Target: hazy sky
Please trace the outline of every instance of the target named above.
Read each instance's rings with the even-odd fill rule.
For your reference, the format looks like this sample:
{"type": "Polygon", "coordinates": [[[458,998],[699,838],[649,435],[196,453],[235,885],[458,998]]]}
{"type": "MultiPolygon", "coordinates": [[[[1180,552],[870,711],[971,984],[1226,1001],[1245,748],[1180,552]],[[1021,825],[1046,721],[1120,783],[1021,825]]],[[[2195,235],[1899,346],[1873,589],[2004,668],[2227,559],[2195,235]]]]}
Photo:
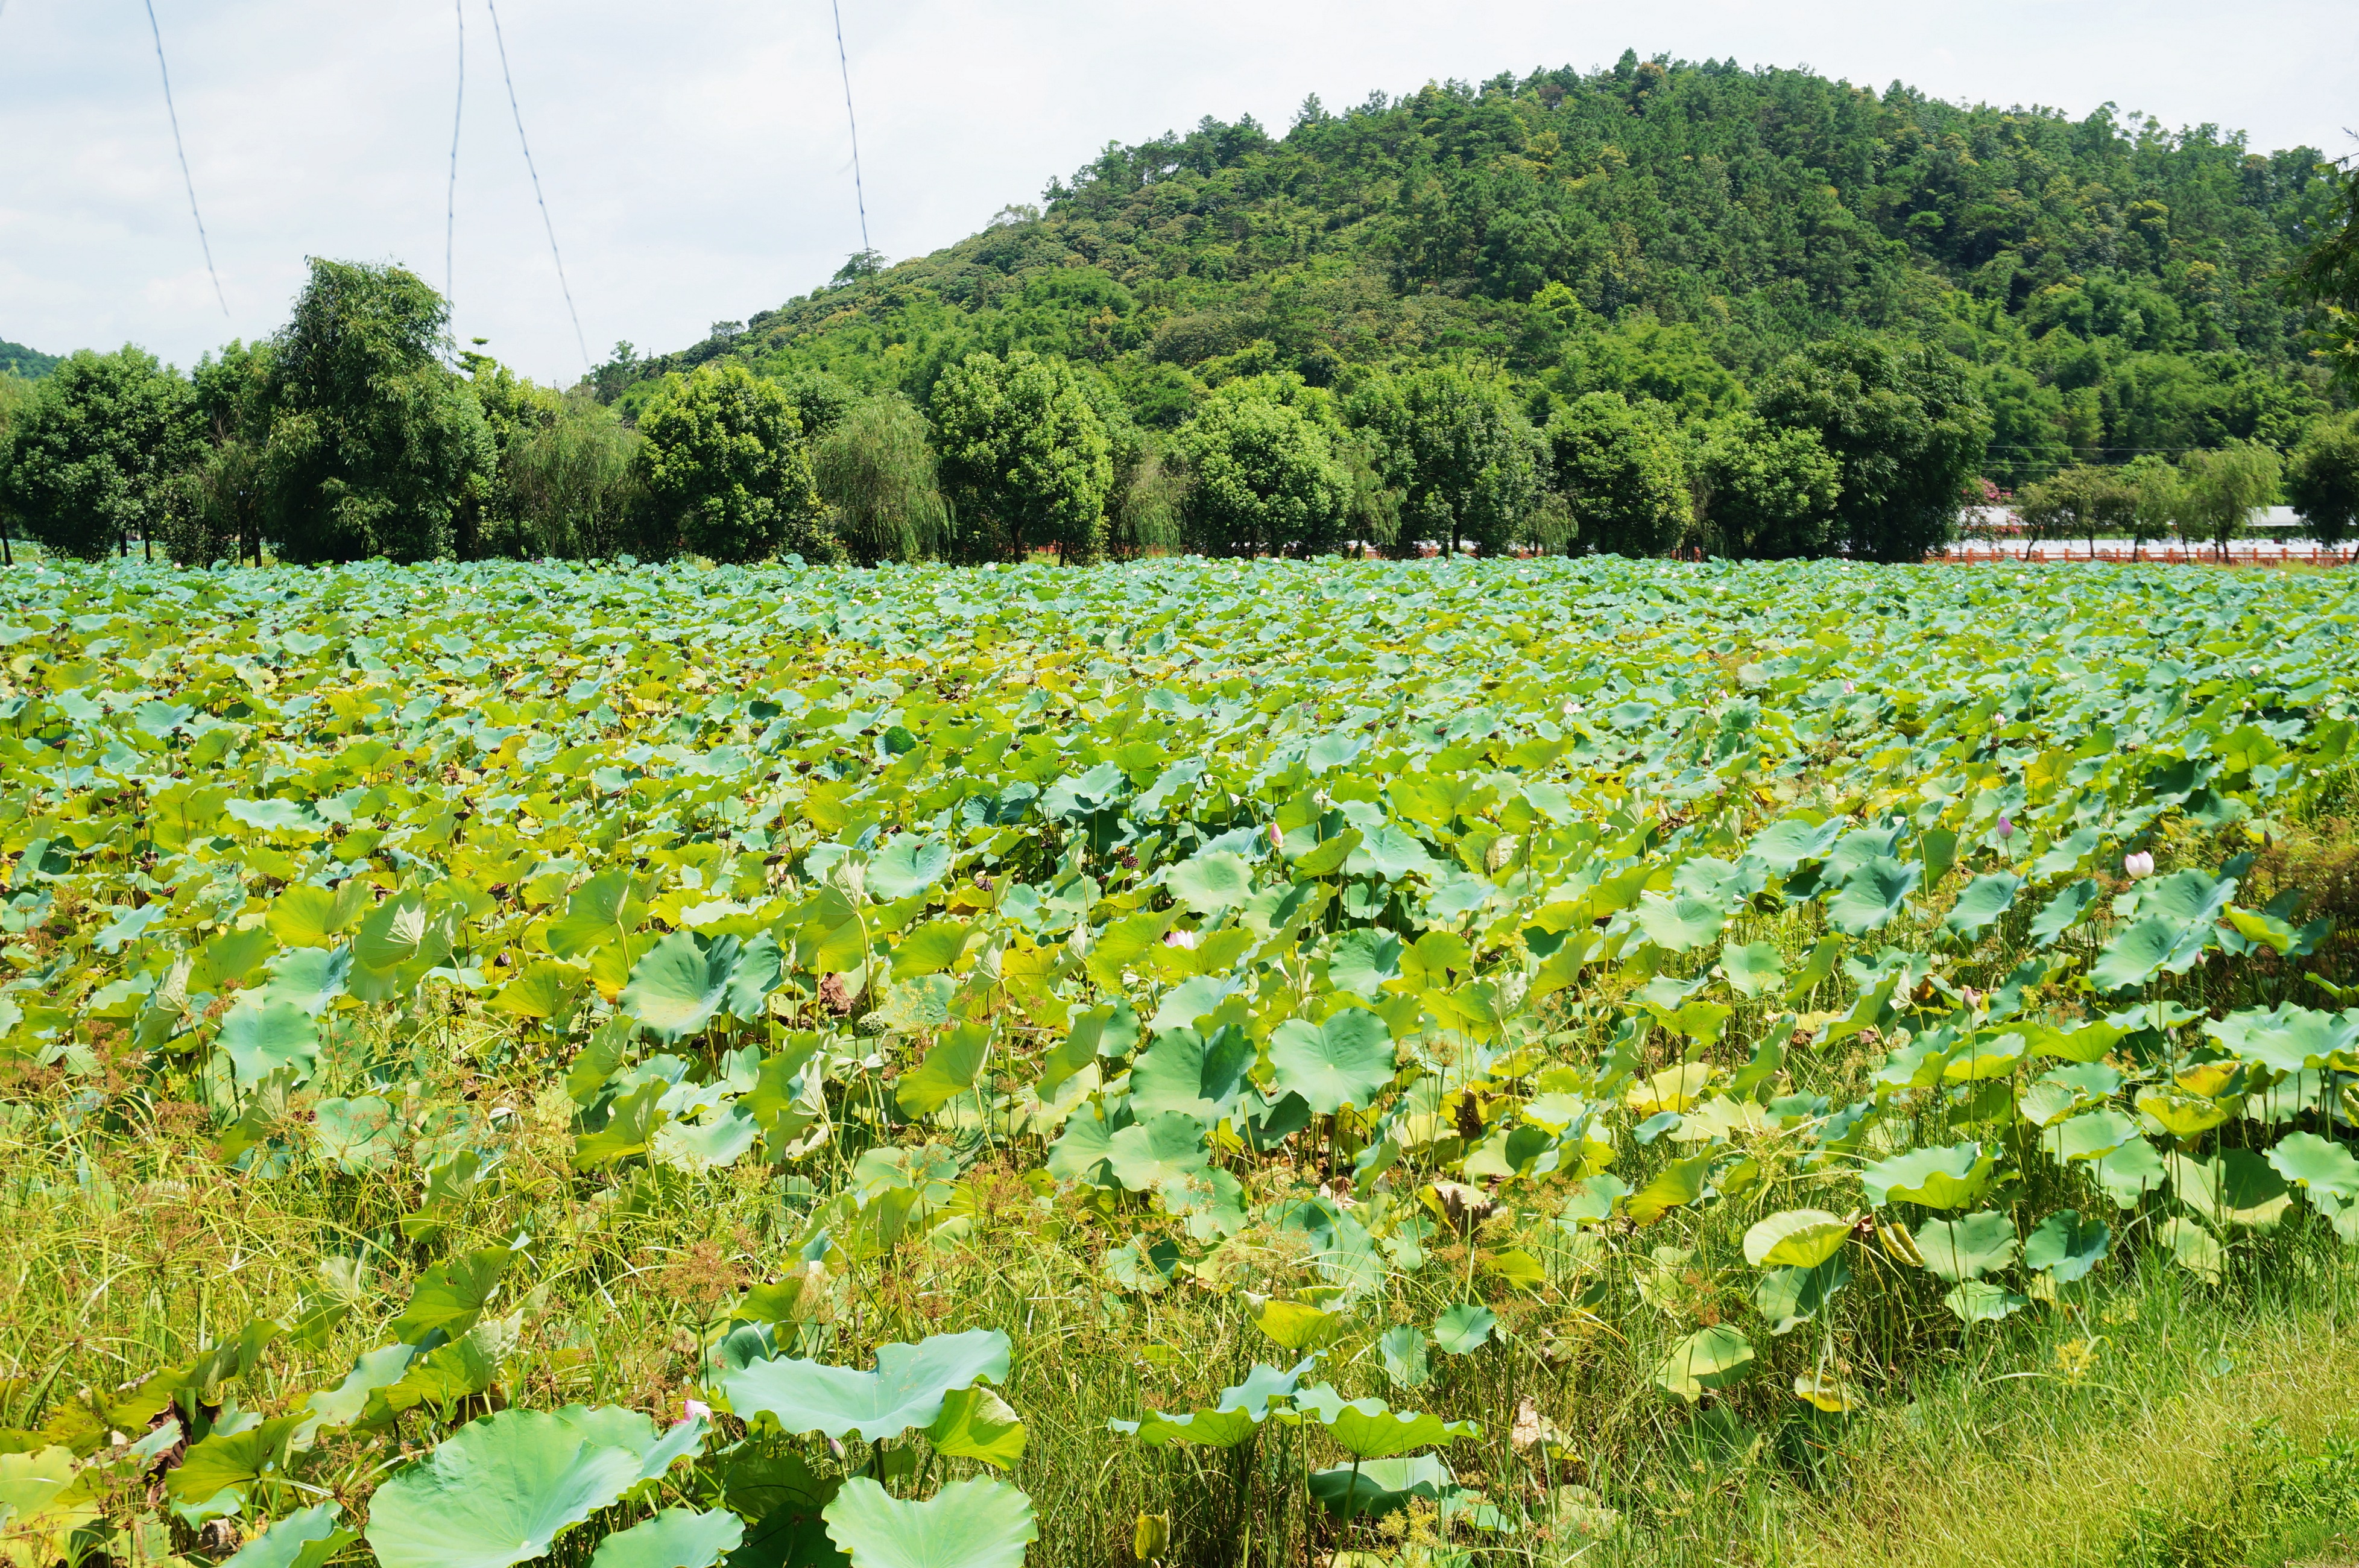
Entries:
{"type": "MultiPolygon", "coordinates": [[[[2255,147],[2359,148],[2359,31],[2346,0],[1942,5],[1693,0],[1647,6],[1505,0],[1458,7],[1379,0],[1199,0],[1190,4],[841,0],[874,245],[896,259],[950,244],[1089,158],[1101,145],[1249,112],[1280,133],[1308,92],[1336,108],[1433,80],[1610,62],[1624,50],[1804,67],[1880,88],[1897,78],[1943,99],[2150,113],[2172,127],[2207,122],[2247,131],[2255,147]]],[[[452,271],[456,329],[539,379],[571,381],[583,368],[511,120],[485,0],[156,0],[190,165],[229,313],[214,301],[175,158],[145,11],[138,0],[0,0],[0,336],[51,352],[136,341],[182,365],[228,337],[266,334],[283,320],[307,255],[401,261],[440,285],[461,6],[467,50],[452,271]]],[[[592,358],[620,339],[668,350],[823,282],[861,243],[842,88],[827,0],[505,1],[499,13],[525,123],[592,358]]]]}

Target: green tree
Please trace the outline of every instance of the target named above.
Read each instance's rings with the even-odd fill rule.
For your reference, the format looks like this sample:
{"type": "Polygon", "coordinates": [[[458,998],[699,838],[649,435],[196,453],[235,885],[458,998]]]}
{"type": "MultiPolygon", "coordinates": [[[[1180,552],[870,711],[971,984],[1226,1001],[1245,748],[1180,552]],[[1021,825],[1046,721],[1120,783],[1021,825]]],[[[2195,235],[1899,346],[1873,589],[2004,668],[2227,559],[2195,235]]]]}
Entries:
{"type": "Polygon", "coordinates": [[[271,417],[260,463],[265,522],[283,558],[301,563],[377,558],[413,561],[448,556],[453,548],[455,517],[464,499],[496,475],[496,449],[476,397],[438,357],[446,343],[447,305],[432,289],[404,268],[314,259],[291,320],[272,343],[265,397],[271,417]]]}
{"type": "Polygon", "coordinates": [[[259,564],[265,528],[262,455],[268,439],[270,344],[235,341],[218,352],[201,356],[191,376],[196,410],[203,434],[203,457],[185,472],[168,511],[161,537],[173,559],[183,565],[207,565],[252,558],[259,564]]]}
{"type": "Polygon", "coordinates": [[[1630,556],[1659,556],[1678,545],[1694,519],[1685,441],[1663,404],[1647,399],[1634,404],[1616,392],[1592,392],[1554,411],[1544,430],[1550,451],[1554,486],[1567,506],[1575,538],[1594,550],[1630,556]]]}
{"type": "Polygon", "coordinates": [[[2120,483],[2130,502],[2124,526],[2133,540],[2133,560],[2137,557],[2146,542],[2163,537],[2174,528],[2180,512],[2181,480],[2179,469],[2166,458],[2154,452],[2139,455],[2121,469],[2120,483]]]}
{"type": "Polygon", "coordinates": [[[1522,534],[1541,499],[1546,444],[1516,405],[1504,384],[1445,365],[1375,382],[1346,401],[1346,419],[1374,439],[1375,470],[1398,498],[1398,536],[1392,545],[1397,553],[1413,553],[1420,540],[1438,540],[1452,554],[1468,546],[1486,554],[1499,553],[1522,534]]]}
{"type": "Polygon", "coordinates": [[[2065,468],[2019,492],[2016,510],[2034,538],[2086,538],[2091,558],[2095,559],[2097,534],[2129,528],[2138,502],[2137,492],[2118,469],[2085,464],[2065,468]]]}
{"type": "Polygon", "coordinates": [[[453,548],[461,559],[499,558],[520,559],[544,553],[536,529],[527,524],[516,503],[515,465],[525,444],[555,423],[563,401],[561,395],[517,375],[487,354],[464,349],[457,355],[466,373],[468,386],[483,411],[495,452],[494,474],[467,490],[453,517],[453,548]]]}
{"type": "Polygon", "coordinates": [[[2359,158],[2339,170],[2321,170],[2338,180],[2332,213],[2318,241],[2294,264],[2288,280],[2289,291],[2297,300],[2311,305],[2318,314],[2317,333],[2322,341],[2322,352],[2345,385],[2359,388],[2359,158]]]}
{"type": "Polygon", "coordinates": [[[2228,542],[2243,531],[2252,513],[2270,504],[2278,491],[2283,464],[2276,451],[2267,445],[2251,441],[2233,441],[2219,449],[2187,452],[2181,459],[2178,527],[2183,537],[2212,543],[2224,560],[2228,542]]]}
{"type": "Polygon", "coordinates": [[[1953,539],[1966,485],[1978,473],[1986,450],[1988,420],[1954,359],[1937,348],[1899,349],[1864,336],[1847,335],[1810,346],[1777,367],[1756,396],[1756,408],[1769,424],[1813,430],[1840,465],[1842,494],[1837,505],[1837,540],[1858,558],[1885,561],[1919,561],[1953,539]]]}
{"type": "Polygon", "coordinates": [[[843,550],[826,528],[826,508],[814,485],[810,456],[798,412],[785,389],[733,361],[702,365],[688,376],[670,375],[639,416],[636,465],[649,524],[648,547],[663,554],[680,549],[723,562],[748,562],[789,551],[810,561],[841,560],[843,550]]]}
{"type": "Polygon", "coordinates": [[[54,553],[92,560],[161,529],[179,475],[201,453],[199,425],[190,383],[143,350],[128,345],[111,354],[84,350],[70,355],[35,387],[12,422],[4,461],[0,459],[0,505],[35,539],[54,553]]]}
{"type": "Polygon", "coordinates": [[[634,548],[634,521],[645,515],[635,459],[640,438],[587,388],[578,387],[562,397],[550,421],[517,437],[502,454],[501,483],[505,504],[518,525],[527,553],[571,559],[604,559],[634,548]]]}
{"type": "Polygon", "coordinates": [[[1696,463],[1696,493],[1704,528],[1715,552],[1738,559],[1790,559],[1823,556],[1831,550],[1841,493],[1841,468],[1812,430],[1771,428],[1757,416],[1745,412],[1715,424],[1701,443],[1696,463]]]}
{"type": "Polygon", "coordinates": [[[1311,554],[1333,550],[1350,497],[1349,476],[1335,458],[1327,426],[1318,415],[1318,395],[1290,373],[1234,379],[1214,389],[1176,439],[1190,483],[1181,507],[1189,548],[1215,555],[1311,554]]]}
{"type": "Polygon", "coordinates": [[[906,398],[896,393],[859,402],[834,416],[813,444],[813,467],[818,493],[833,512],[834,529],[853,560],[867,567],[887,561],[910,562],[938,552],[948,535],[949,513],[939,488],[936,461],[924,419],[906,398]]]}
{"type": "Polygon", "coordinates": [[[1054,548],[1068,564],[1095,561],[1106,546],[1106,505],[1116,483],[1115,445],[1092,388],[1067,361],[1016,349],[1004,359],[989,353],[973,354],[944,370],[930,394],[942,471],[956,509],[958,553],[969,559],[1023,560],[1028,549],[1054,548]]]}
{"type": "Polygon", "coordinates": [[[2283,484],[2287,499],[2306,520],[2312,537],[2332,549],[2359,530],[2359,411],[2315,423],[2289,462],[2283,484]]]}

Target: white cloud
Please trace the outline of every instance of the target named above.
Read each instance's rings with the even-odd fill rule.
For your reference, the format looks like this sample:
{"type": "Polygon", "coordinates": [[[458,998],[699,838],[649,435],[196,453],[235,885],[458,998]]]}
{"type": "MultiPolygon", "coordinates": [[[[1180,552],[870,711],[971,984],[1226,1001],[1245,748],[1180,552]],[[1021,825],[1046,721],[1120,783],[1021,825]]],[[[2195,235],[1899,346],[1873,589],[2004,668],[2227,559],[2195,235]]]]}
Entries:
{"type": "MultiPolygon", "coordinates": [[[[1813,68],[1877,86],[1898,78],[1942,98],[2054,104],[2078,115],[2108,100],[2166,122],[2245,127],[2262,149],[2305,143],[2341,150],[2359,39],[2341,5],[2266,0],[2228,12],[2191,3],[1897,6],[1849,0],[1807,7],[1699,0],[1647,7],[1511,0],[1446,9],[1398,0],[1208,0],[1186,8],[1126,0],[843,0],[873,243],[895,257],[949,244],[1088,158],[1102,145],[1247,112],[1281,131],[1306,92],[1336,107],[1440,78],[1608,62],[1624,49],[1813,68]]],[[[201,267],[140,13],[64,0],[10,0],[0,18],[0,334],[49,351],[135,339],[183,365],[228,336],[266,334],[282,320],[308,254],[400,259],[440,284],[455,41],[449,5],[325,6],[288,0],[158,0],[188,150],[232,317],[188,280],[201,267]]],[[[823,281],[860,243],[840,79],[827,0],[704,0],[658,7],[604,0],[507,0],[500,11],[526,123],[592,355],[621,338],[668,349],[823,281]]],[[[582,367],[502,86],[484,0],[466,0],[468,71],[453,263],[458,329],[541,378],[570,379],[582,367]]]]}

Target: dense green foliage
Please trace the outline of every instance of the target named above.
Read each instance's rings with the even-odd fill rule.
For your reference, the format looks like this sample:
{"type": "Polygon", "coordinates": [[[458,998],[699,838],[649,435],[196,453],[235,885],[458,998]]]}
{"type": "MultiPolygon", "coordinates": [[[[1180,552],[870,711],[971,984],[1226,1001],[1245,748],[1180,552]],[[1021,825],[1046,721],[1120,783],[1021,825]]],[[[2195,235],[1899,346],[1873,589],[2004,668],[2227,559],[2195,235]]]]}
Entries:
{"type": "MultiPolygon", "coordinates": [[[[1926,1441],[1958,1379],[2072,1412],[2156,1418],[2149,1369],[2220,1388],[2249,1357],[2289,1401],[2349,1398],[2348,1284],[2359,1233],[2359,992],[2348,840],[2359,681],[2352,575],[1644,562],[1152,562],[1065,572],[483,564],[214,572],[66,562],[0,574],[0,1171],[11,1367],[0,1383],[0,1539],[13,1563],[132,1553],[255,1563],[505,1568],[552,1550],[609,1568],[712,1568],[746,1542],[766,1562],[1006,1563],[1099,1567],[1137,1541],[1168,1563],[1276,1568],[1367,1551],[1393,1568],[1532,1563],[1804,1561],[1794,1535],[1847,1504],[1875,1432],[1926,1441]],[[2255,1304],[2311,1290],[2328,1323],[2293,1355],[2245,1332],[2255,1304]]],[[[2286,1453],[2286,1519],[2330,1519],[2351,1474],[2286,1453]]]]}
{"type": "Polygon", "coordinates": [[[689,376],[669,377],[640,414],[636,461],[647,514],[645,532],[650,546],[664,555],[685,550],[724,563],[762,561],[788,551],[822,561],[839,554],[813,483],[810,455],[796,405],[778,384],[754,376],[741,365],[701,366],[689,376]]]}
{"type": "Polygon", "coordinates": [[[440,359],[448,306],[429,286],[398,267],[315,260],[288,324],[269,345],[258,402],[267,430],[260,455],[266,528],[282,557],[294,561],[334,561],[379,557],[403,562],[451,554],[462,497],[491,482],[497,452],[482,405],[440,359]]]}
{"type": "Polygon", "coordinates": [[[1118,413],[1109,407],[1101,383],[1061,360],[1016,350],[1005,358],[980,352],[945,368],[933,389],[932,411],[940,453],[942,475],[958,508],[958,553],[972,560],[1023,559],[1028,550],[1052,550],[1068,563],[1094,561],[1107,547],[1105,507],[1114,486],[1118,413]]]}
{"type": "Polygon", "coordinates": [[[2323,542],[2334,546],[2359,532],[2359,412],[2316,423],[2292,457],[2283,485],[2288,500],[2308,523],[2310,532],[2323,542]]]}
{"type": "Polygon", "coordinates": [[[1350,477],[1333,452],[1342,435],[1328,398],[1292,375],[1236,379],[1215,390],[1180,432],[1177,444],[1189,478],[1184,504],[1188,548],[1209,555],[1325,553],[1337,544],[1351,500],[1350,477]]]}
{"type": "Polygon", "coordinates": [[[143,351],[128,345],[113,354],[78,351],[36,385],[11,419],[5,449],[0,449],[0,509],[19,528],[60,555],[92,559],[115,551],[135,538],[144,539],[160,523],[176,479],[200,451],[197,416],[190,385],[143,351]]]}
{"type": "Polygon", "coordinates": [[[43,354],[10,341],[0,339],[0,376],[14,376],[27,379],[38,379],[47,375],[60,363],[60,356],[43,354]]]}
{"type": "Polygon", "coordinates": [[[923,401],[940,370],[976,349],[1049,352],[1103,366],[1144,423],[1171,426],[1205,387],[1246,369],[1286,369],[1346,389],[1373,368],[1465,356],[1515,377],[1542,423],[1553,404],[1593,389],[1665,399],[1690,415],[1726,410],[1795,350],[1848,329],[1930,343],[1951,354],[1994,421],[1988,475],[2012,487],[2079,457],[2119,463],[2143,448],[2174,452],[2242,436],[2288,448],[2330,398],[2301,308],[2280,291],[2286,267],[2342,222],[2336,183],[2310,148],[2261,154],[2206,125],[2175,135],[2148,121],[1947,104],[1896,85],[1880,94],[1799,71],[1625,59],[1613,69],[1439,85],[1332,114],[1312,100],[1281,138],[1245,120],[1110,150],[1049,191],[1044,210],[1011,209],[990,230],[933,255],[857,274],[653,367],[733,352],[763,365],[819,365],[866,387],[897,387],[923,401]]]}

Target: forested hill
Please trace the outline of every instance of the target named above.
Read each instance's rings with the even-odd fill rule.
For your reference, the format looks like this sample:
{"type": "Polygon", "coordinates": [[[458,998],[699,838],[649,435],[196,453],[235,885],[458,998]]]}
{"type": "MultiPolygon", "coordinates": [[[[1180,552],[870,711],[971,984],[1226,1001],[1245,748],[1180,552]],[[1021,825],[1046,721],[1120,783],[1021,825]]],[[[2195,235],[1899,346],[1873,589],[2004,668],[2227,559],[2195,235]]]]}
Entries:
{"type": "Polygon", "coordinates": [[[1612,69],[1438,85],[1333,114],[1310,99],[1281,138],[1245,118],[1107,152],[978,235],[884,269],[857,257],[831,286],[657,360],[619,355],[598,377],[610,398],[646,377],[730,353],[775,374],[810,367],[924,398],[943,365],[974,350],[1024,347],[1098,364],[1145,424],[1176,425],[1205,387],[1247,370],[1294,369],[1314,384],[1348,385],[1367,367],[1453,357],[1499,365],[1538,406],[1601,387],[1652,396],[1696,415],[1743,401],[1747,384],[1799,344],[1848,325],[1940,342],[1966,362],[1994,419],[1991,476],[2021,483],[2078,455],[2105,461],[2255,436],[2282,446],[2327,403],[2327,376],[2305,349],[2302,315],[2281,299],[2277,275],[2330,222],[2334,191],[2312,148],[2258,154],[2211,125],[2173,133],[2148,120],[1948,104],[1896,84],[1881,94],[1801,71],[1649,61],[1627,54],[1612,69]]]}
{"type": "Polygon", "coordinates": [[[16,375],[30,380],[48,375],[59,362],[58,356],[43,354],[16,343],[0,338],[0,374],[16,375]]]}

